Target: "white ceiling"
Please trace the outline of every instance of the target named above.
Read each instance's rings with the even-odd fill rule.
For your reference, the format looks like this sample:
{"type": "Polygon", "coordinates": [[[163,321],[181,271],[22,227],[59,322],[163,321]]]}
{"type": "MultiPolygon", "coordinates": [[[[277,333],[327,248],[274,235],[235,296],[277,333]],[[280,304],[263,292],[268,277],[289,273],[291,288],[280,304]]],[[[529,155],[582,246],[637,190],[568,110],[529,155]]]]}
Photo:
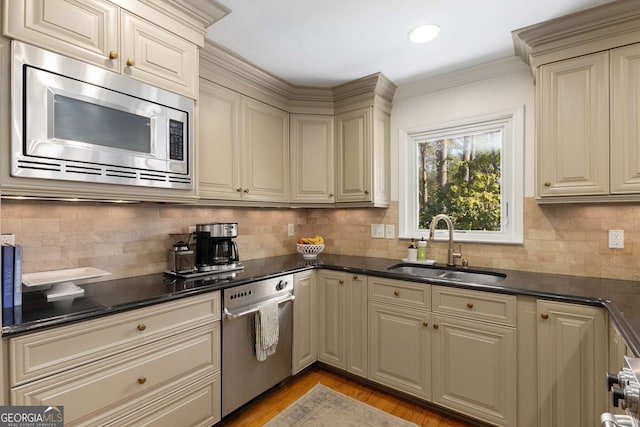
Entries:
{"type": "Polygon", "coordinates": [[[330,87],[380,71],[398,85],[514,55],[510,31],[605,3],[611,0],[323,0],[220,0],[233,11],[208,29],[208,38],[234,52],[264,70],[293,84],[303,86],[330,87]],[[408,31],[417,25],[430,22],[438,24],[441,28],[439,38],[429,43],[418,46],[407,39],[408,31]]]}

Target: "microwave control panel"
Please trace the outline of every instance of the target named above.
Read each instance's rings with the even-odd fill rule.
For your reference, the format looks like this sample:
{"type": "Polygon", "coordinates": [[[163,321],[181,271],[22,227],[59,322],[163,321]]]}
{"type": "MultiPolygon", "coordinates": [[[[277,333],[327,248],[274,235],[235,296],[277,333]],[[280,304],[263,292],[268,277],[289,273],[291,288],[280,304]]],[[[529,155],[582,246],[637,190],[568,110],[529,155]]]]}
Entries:
{"type": "Polygon", "coordinates": [[[170,160],[183,161],[184,159],[184,125],[182,122],[175,120],[169,120],[169,156],[170,160]]]}

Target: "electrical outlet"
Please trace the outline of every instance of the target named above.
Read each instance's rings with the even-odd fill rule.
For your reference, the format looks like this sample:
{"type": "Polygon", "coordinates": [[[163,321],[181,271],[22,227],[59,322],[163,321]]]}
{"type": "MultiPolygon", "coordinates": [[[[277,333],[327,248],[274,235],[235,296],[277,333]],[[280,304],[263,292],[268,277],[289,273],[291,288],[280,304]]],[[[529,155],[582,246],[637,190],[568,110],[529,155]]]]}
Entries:
{"type": "Polygon", "coordinates": [[[294,236],[295,233],[294,224],[288,224],[287,231],[288,229],[288,237],[290,237],[294,236]]]}
{"type": "Polygon", "coordinates": [[[384,224],[371,224],[371,237],[374,238],[384,238],[385,232],[384,224]]]}
{"type": "Polygon", "coordinates": [[[394,239],[395,237],[395,228],[394,224],[386,224],[385,227],[385,238],[388,239],[394,239]]]}
{"type": "Polygon", "coordinates": [[[624,248],[624,230],[609,230],[608,233],[608,241],[609,239],[608,246],[610,248],[624,248]]]}
{"type": "Polygon", "coordinates": [[[3,245],[15,245],[15,235],[11,234],[2,234],[0,238],[0,244],[3,245]]]}

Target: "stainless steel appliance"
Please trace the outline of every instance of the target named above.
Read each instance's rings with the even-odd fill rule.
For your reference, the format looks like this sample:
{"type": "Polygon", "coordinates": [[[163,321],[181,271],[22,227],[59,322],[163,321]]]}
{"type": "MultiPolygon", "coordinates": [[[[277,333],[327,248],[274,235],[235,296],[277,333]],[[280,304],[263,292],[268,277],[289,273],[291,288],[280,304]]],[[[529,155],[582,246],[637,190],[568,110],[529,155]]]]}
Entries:
{"type": "Polygon", "coordinates": [[[626,415],[606,413],[601,415],[601,422],[603,427],[640,427],[640,359],[625,356],[623,369],[617,374],[607,374],[607,384],[610,390],[614,407],[619,407],[625,410],[626,415]]]}
{"type": "Polygon", "coordinates": [[[126,76],[16,41],[12,41],[12,162],[11,175],[20,177],[66,180],[180,189],[192,189],[193,116],[194,100],[151,86],[126,76]]]}
{"type": "Polygon", "coordinates": [[[213,272],[231,270],[239,268],[239,256],[237,244],[234,239],[238,236],[238,223],[209,223],[209,224],[196,224],[196,267],[199,273],[206,272],[213,272]]]}
{"type": "Polygon", "coordinates": [[[189,246],[187,242],[181,241],[177,241],[169,252],[169,267],[171,272],[183,274],[186,273],[192,273],[195,269],[195,260],[194,251],[189,246]]]}
{"type": "Polygon", "coordinates": [[[222,349],[222,415],[225,416],[290,376],[292,367],[292,323],[293,275],[287,275],[223,290],[222,349]],[[255,352],[255,334],[254,317],[260,306],[267,303],[278,303],[279,338],[275,354],[262,361],[258,361],[255,352]]]}

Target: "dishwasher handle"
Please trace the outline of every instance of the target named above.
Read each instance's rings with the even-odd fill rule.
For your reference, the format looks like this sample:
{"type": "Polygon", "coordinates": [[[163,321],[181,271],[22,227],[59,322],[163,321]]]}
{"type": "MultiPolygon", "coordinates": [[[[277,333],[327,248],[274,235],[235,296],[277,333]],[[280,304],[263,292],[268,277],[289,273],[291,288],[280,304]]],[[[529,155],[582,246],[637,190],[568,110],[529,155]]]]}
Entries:
{"type": "Polygon", "coordinates": [[[225,307],[223,311],[225,318],[235,319],[257,312],[261,306],[267,303],[276,302],[278,305],[286,302],[295,300],[295,296],[292,294],[288,294],[286,297],[278,299],[273,299],[250,305],[245,306],[238,310],[232,311],[225,307]]]}

